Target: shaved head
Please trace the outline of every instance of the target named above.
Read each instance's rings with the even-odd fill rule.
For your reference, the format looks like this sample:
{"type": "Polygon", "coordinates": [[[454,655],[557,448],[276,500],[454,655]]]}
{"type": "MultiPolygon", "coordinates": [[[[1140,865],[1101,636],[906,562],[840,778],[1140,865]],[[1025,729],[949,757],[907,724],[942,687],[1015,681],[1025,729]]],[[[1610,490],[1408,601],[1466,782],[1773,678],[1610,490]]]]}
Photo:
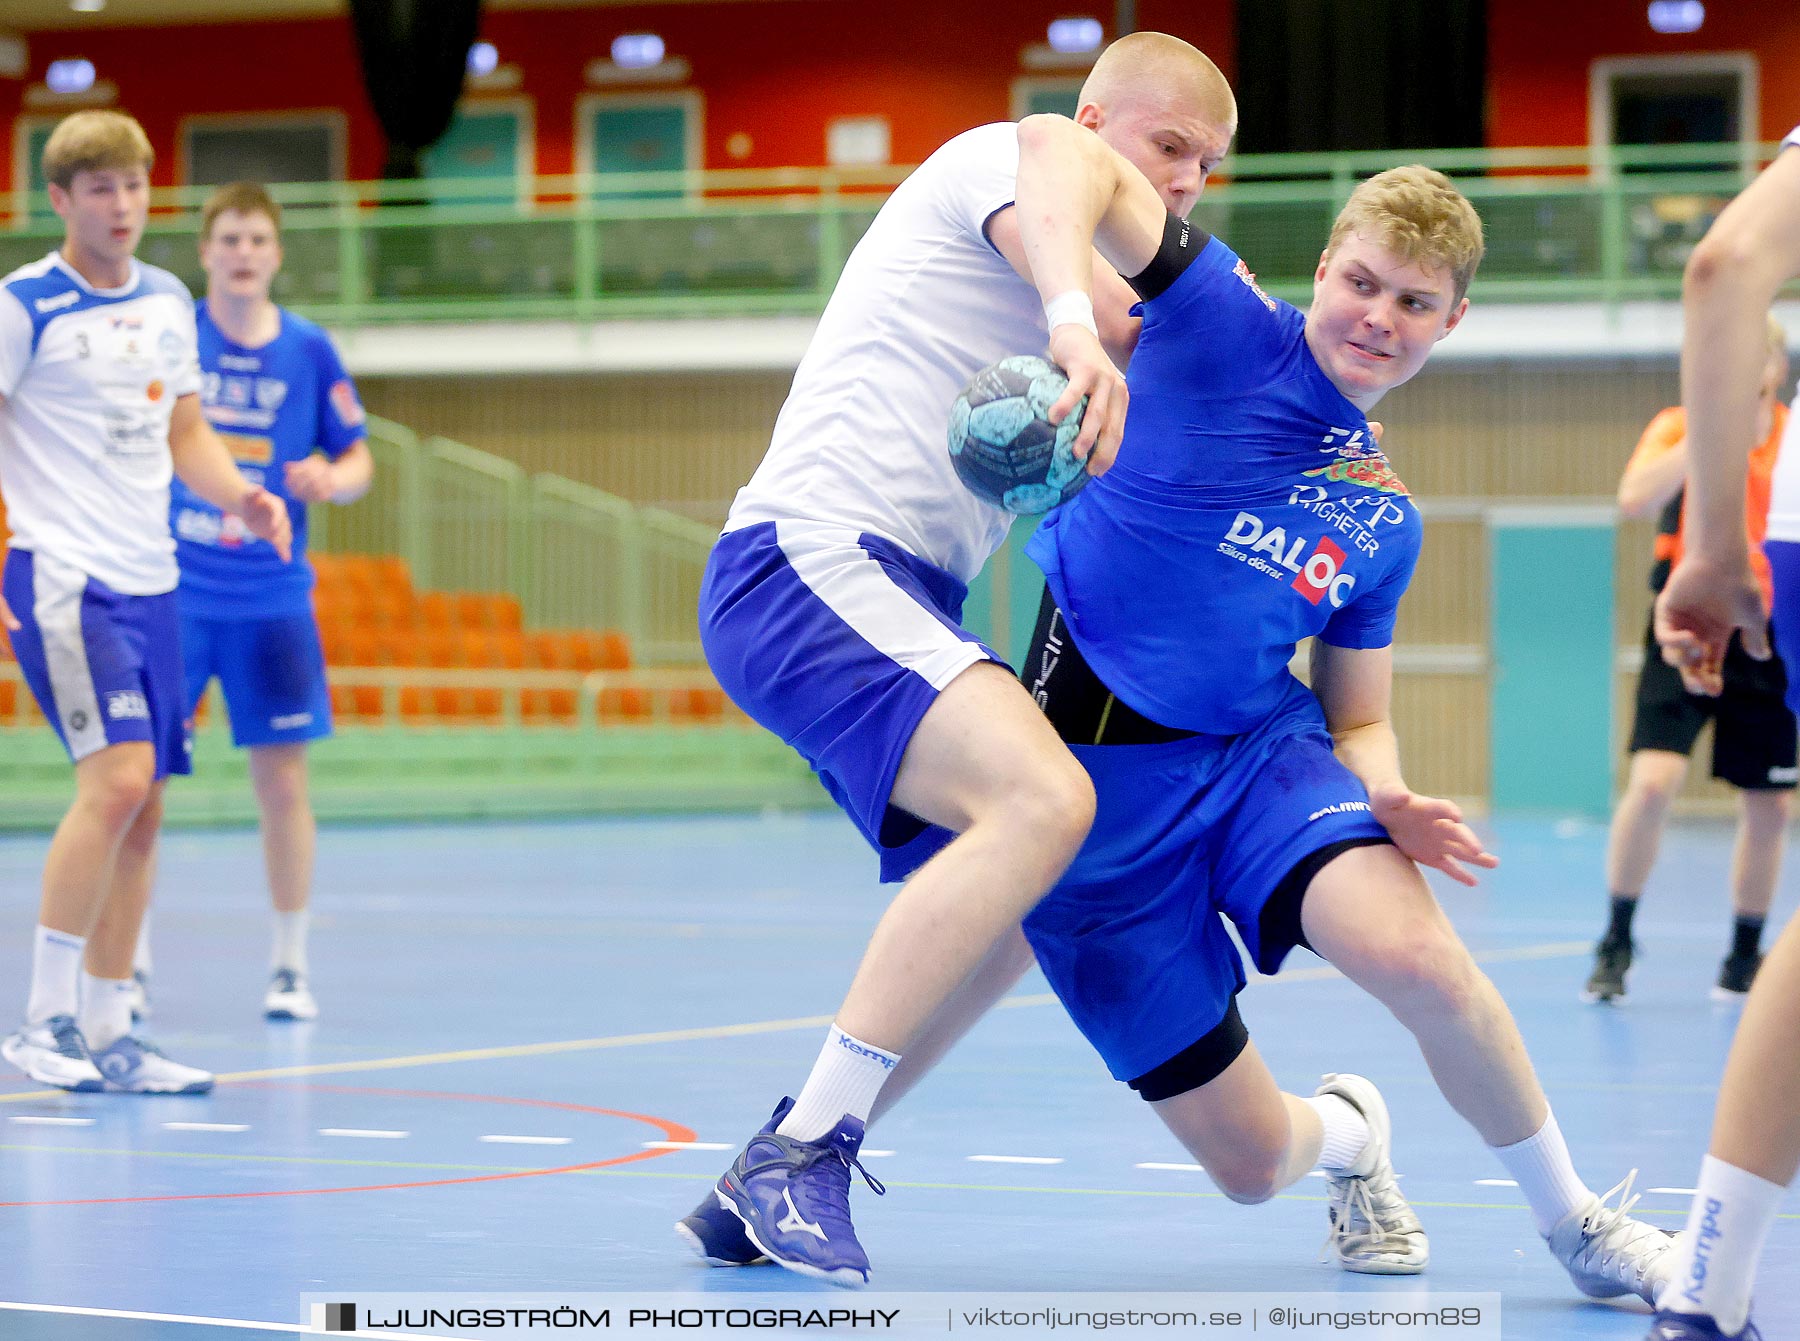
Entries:
{"type": "Polygon", "coordinates": [[[1106,112],[1115,114],[1147,97],[1162,101],[1180,100],[1213,125],[1229,125],[1234,131],[1238,115],[1234,96],[1226,78],[1203,52],[1179,38],[1156,32],[1137,32],[1118,39],[1103,50],[1084,83],[1079,96],[1080,104],[1094,104],[1106,112]]]}
{"type": "Polygon", "coordinates": [[[1142,172],[1171,211],[1186,218],[1211,173],[1227,153],[1236,130],[1237,108],[1230,86],[1214,63],[1191,44],[1163,33],[1138,32],[1116,40],[1099,57],[1080,91],[1076,121],[1092,130],[1142,172]]]}

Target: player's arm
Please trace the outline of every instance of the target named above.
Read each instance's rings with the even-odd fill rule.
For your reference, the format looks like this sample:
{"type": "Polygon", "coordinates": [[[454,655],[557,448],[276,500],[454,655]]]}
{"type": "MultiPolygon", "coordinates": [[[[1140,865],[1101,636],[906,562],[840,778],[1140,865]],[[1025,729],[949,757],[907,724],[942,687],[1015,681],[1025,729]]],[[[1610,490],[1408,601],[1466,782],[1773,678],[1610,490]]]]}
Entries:
{"type": "Polygon", "coordinates": [[[1656,605],[1656,635],[1690,691],[1716,694],[1721,690],[1724,651],[1734,628],[1742,631],[1743,646],[1753,655],[1768,656],[1765,619],[1760,593],[1749,569],[1744,507],[1748,455],[1755,445],[1755,417],[1766,342],[1765,314],[1782,283],[1800,273],[1800,152],[1789,148],[1726,208],[1690,257],[1684,279],[1683,403],[1686,410],[1690,460],[1685,556],[1656,605]]]}
{"type": "Polygon", "coordinates": [[[1090,131],[1061,116],[1039,115],[1025,118],[1018,127],[1020,158],[1014,209],[1027,268],[1044,302],[1049,321],[1051,358],[1069,375],[1070,385],[1047,416],[1058,424],[1084,394],[1090,399],[1074,450],[1090,458],[1089,470],[1098,474],[1110,464],[1122,433],[1127,401],[1125,382],[1101,346],[1095,316],[1093,251],[1097,249],[1115,272],[1135,276],[1148,267],[1160,248],[1167,212],[1153,187],[1137,170],[1090,131]]]}
{"type": "Polygon", "coordinates": [[[368,492],[373,478],[374,461],[366,439],[358,439],[334,460],[317,453],[285,467],[284,486],[290,495],[309,504],[328,502],[343,505],[355,502],[368,492]]]}
{"type": "Polygon", "coordinates": [[[1401,771],[1397,738],[1391,723],[1392,648],[1346,649],[1314,639],[1311,664],[1312,687],[1323,708],[1337,758],[1367,787],[1373,812],[1405,856],[1471,887],[1478,882],[1465,864],[1492,869],[1499,859],[1486,851],[1478,837],[1462,821],[1462,812],[1453,802],[1417,795],[1406,784],[1401,771]]]}
{"type": "MultiPolygon", "coordinates": [[[[1102,346],[1115,365],[1122,368],[1129,360],[1142,325],[1141,319],[1130,313],[1139,300],[1135,292],[1096,251],[1092,255],[1094,316],[1102,346]]],[[[1008,207],[995,214],[988,222],[986,231],[990,242],[1024,280],[1035,284],[1019,231],[1016,208],[1008,207]]]]}
{"type": "Polygon", "coordinates": [[[239,516],[252,533],[270,542],[285,563],[291,556],[291,526],[284,502],[265,488],[250,481],[240,472],[225,445],[204,418],[197,393],[178,396],[171,415],[169,444],[175,472],[192,491],[223,511],[239,516]]]}
{"type": "Polygon", "coordinates": [[[1633,455],[1621,476],[1617,497],[1621,514],[1631,518],[1644,518],[1653,516],[1683,490],[1690,460],[1685,435],[1671,447],[1655,453],[1640,450],[1633,455]]]}

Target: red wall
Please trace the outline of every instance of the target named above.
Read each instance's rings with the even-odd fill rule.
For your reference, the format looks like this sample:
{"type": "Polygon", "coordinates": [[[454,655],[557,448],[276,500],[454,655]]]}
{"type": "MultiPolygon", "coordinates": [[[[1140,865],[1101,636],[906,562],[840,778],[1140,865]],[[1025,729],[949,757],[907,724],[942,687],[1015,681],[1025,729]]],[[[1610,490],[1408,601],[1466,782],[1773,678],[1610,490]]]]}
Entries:
{"type": "MultiPolygon", "coordinates": [[[[709,167],[815,165],[823,162],[825,122],[841,115],[884,114],[892,125],[892,161],[914,163],[949,136],[973,124],[1005,117],[1022,47],[1042,40],[1048,20],[1075,11],[1111,15],[1108,0],[911,0],[906,5],[853,0],[716,2],[493,12],[484,21],[484,34],[523,75],[522,93],[535,101],[539,171],[550,174],[572,171],[574,101],[587,90],[582,71],[621,31],[654,30],[692,67],[691,86],[704,92],[705,162],[709,167]],[[753,151],[742,161],[728,157],[725,142],[740,130],[751,136],[753,151]]],[[[20,111],[25,82],[37,82],[54,58],[84,56],[120,88],[120,106],[140,117],[158,150],[157,183],[175,182],[178,126],[183,115],[338,106],[349,116],[349,173],[363,179],[380,171],[382,140],[365,100],[347,19],[157,28],[103,28],[30,34],[29,81],[0,80],[0,126],[20,111]]],[[[1598,56],[1746,49],[1758,55],[1762,76],[1762,137],[1776,139],[1800,121],[1800,81],[1785,76],[1800,66],[1800,5],[1713,2],[1701,33],[1664,37],[1648,29],[1644,0],[1586,0],[1561,7],[1550,24],[1539,0],[1489,0],[1489,140],[1504,145],[1576,145],[1586,143],[1588,70],[1598,56]]],[[[1234,56],[1233,0],[1139,0],[1139,25],[1177,33],[1207,50],[1235,81],[1234,56]]],[[[11,182],[12,135],[0,135],[0,189],[11,182]]]]}
{"type": "Polygon", "coordinates": [[[1800,119],[1800,6],[1790,2],[1750,3],[1746,0],[1708,0],[1704,27],[1690,35],[1662,35],[1648,27],[1646,0],[1584,0],[1555,7],[1552,15],[1539,0],[1488,0],[1489,58],[1488,127],[1489,144],[1526,147],[1585,145],[1588,141],[1589,68],[1597,58],[1703,52],[1749,51],[1757,56],[1760,70],[1762,140],[1781,139],[1800,119]]]}
{"type": "MultiPolygon", "coordinates": [[[[1005,117],[1022,47],[1043,41],[1048,20],[1072,12],[1110,13],[1111,3],[1058,0],[914,0],[904,5],[852,0],[761,0],[749,2],[489,12],[481,34],[524,74],[520,93],[534,100],[540,173],[573,172],[574,102],[587,91],[583,71],[622,32],[654,30],[693,68],[689,84],[704,94],[705,162],[707,167],[821,165],[827,120],[844,115],[886,115],[892,127],[892,161],[916,163],[947,138],[970,126],[1005,117]],[[740,130],[750,135],[754,150],[741,161],[727,156],[725,142],[740,130]]],[[[32,83],[55,58],[84,56],[120,88],[118,106],[141,119],[158,152],[156,184],[174,184],[179,119],[195,113],[338,106],[348,114],[350,176],[364,179],[380,172],[382,140],[362,89],[348,19],[160,28],[97,28],[86,34],[53,32],[29,34],[32,83]]],[[[1141,0],[1139,25],[1177,33],[1207,50],[1229,75],[1234,37],[1231,0],[1141,0]]],[[[0,80],[0,124],[22,111],[22,83],[0,80]]],[[[0,188],[11,181],[12,135],[0,142],[0,188]]]]}

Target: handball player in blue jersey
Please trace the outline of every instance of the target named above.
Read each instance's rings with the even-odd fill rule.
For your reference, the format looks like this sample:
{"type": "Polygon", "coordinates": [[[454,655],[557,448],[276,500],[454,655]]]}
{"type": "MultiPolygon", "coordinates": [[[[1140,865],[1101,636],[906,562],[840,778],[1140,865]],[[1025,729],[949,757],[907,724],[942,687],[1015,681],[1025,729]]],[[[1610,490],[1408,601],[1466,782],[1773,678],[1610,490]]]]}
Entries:
{"type": "Polygon", "coordinates": [[[0,1041],[0,1055],[40,1083],[69,1090],[204,1094],[215,1082],[208,1072],[173,1061],[133,1031],[130,1004],[132,951],[149,898],[166,778],[189,770],[176,597],[178,573],[168,521],[171,474],[286,556],[291,530],[283,500],[241,474],[202,414],[192,298],[177,277],[133,258],[147,220],[152,149],[138,122],[116,111],[75,112],[54,129],[42,155],[52,205],[66,226],[62,247],[0,279],[0,480],[12,535],[0,590],[0,615],[31,691],[73,761],[75,796],[47,852],[23,1028],[0,1041]]]}
{"type": "MultiPolygon", "coordinates": [[[[1047,572],[1048,592],[1024,680],[1096,785],[1093,833],[1057,887],[1025,920],[1026,934],[1056,992],[1117,1077],[1137,1088],[1231,1195],[1258,1201],[1338,1152],[1386,1155],[1387,1114],[1366,1080],[1327,1078],[1343,1109],[1324,1115],[1277,1091],[1233,1005],[1245,974],[1218,916],[1230,920],[1260,971],[1272,974],[1295,945],[1310,947],[1379,999],[1414,1035],[1446,1099],[1475,1127],[1522,1189],[1540,1234],[1586,1294],[1654,1299],[1670,1258],[1668,1236],[1629,1217],[1629,1178],[1615,1207],[1580,1181],[1506,1005],[1463,947],[1414,863],[1474,882],[1467,867],[1496,865],[1450,803],[1416,795],[1403,781],[1390,716],[1393,618],[1420,551],[1419,514],[1371,436],[1366,416],[1385,392],[1409,379],[1461,320],[1483,243],[1475,211],[1441,174],[1413,166],[1384,173],[1358,187],[1333,227],[1307,313],[1268,298],[1225,244],[1165,210],[1138,173],[1090,133],[1059,116],[1021,122],[1017,211],[1032,274],[1047,291],[1083,286],[1094,246],[1144,298],[1143,326],[1130,369],[1131,412],[1115,466],[1042,524],[1027,550],[1047,572]],[[1287,670],[1298,642],[1313,638],[1311,689],[1287,670]]],[[[1377,1249],[1365,1271],[1422,1267],[1425,1239],[1390,1180],[1347,1167],[1334,1179],[1333,1230],[1377,1249]]]]}
{"type": "MultiPolygon", "coordinates": [[[[246,474],[285,500],[294,523],[292,556],[286,558],[178,481],[172,489],[170,522],[181,572],[179,597],[189,715],[215,677],[223,690],[235,745],[248,750],[275,922],[265,1014],[270,1019],[313,1019],[319,1010],[309,986],[307,932],[317,830],[307,788],[307,744],[332,734],[331,708],[321,641],[310,598],[315,578],[305,553],[308,505],[353,503],[371,487],[372,463],[359,396],[326,332],[273,302],[269,292],[282,263],[279,207],[260,185],[238,182],[215,191],[203,208],[200,250],[209,285],[196,313],[204,411],[246,474]]],[[[148,946],[140,941],[138,975],[148,978],[148,946]]]]}

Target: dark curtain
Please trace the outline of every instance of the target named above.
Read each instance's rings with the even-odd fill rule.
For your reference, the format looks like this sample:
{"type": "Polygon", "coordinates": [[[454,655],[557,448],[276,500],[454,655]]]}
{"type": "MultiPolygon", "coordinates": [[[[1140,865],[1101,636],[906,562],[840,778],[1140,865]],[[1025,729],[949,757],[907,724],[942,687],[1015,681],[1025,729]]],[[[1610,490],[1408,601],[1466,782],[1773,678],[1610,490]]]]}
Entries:
{"type": "Polygon", "coordinates": [[[1238,57],[1235,87],[1241,116],[1237,147],[1244,152],[1311,152],[1472,147],[1485,144],[1486,0],[1237,0],[1238,57]]]}
{"type": "Polygon", "coordinates": [[[454,114],[464,82],[467,54],[478,33],[481,0],[349,0],[366,90],[388,142],[384,178],[406,180],[421,177],[420,154],[445,134],[454,114]]]}

